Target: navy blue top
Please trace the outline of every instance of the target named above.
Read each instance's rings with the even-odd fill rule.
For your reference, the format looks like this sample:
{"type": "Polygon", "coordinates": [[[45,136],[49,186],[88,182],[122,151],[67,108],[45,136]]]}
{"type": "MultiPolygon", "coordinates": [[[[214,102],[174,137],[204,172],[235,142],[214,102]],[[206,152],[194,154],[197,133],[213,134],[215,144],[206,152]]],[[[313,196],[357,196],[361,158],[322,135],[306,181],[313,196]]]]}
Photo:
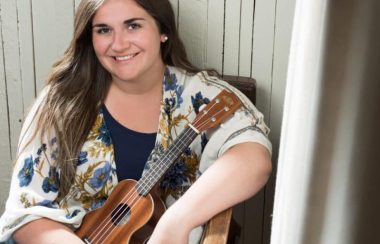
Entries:
{"type": "Polygon", "coordinates": [[[156,133],[142,133],[131,130],[125,127],[115,120],[103,104],[102,108],[104,119],[114,146],[114,154],[116,165],[116,171],[119,182],[124,179],[133,179],[138,180],[140,179],[146,162],[155,144],[156,133]]]}

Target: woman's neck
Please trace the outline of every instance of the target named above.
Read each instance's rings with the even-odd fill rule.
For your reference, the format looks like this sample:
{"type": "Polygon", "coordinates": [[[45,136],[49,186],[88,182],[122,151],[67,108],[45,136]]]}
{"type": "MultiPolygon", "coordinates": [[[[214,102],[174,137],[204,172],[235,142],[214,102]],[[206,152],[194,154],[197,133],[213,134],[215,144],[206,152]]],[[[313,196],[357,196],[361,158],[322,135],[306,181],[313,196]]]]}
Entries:
{"type": "Polygon", "coordinates": [[[162,85],[164,74],[164,69],[160,77],[155,77],[155,81],[135,82],[116,82],[112,81],[104,103],[111,115],[121,124],[126,127],[139,132],[148,133],[157,132],[160,111],[162,96],[162,85]]]}
{"type": "Polygon", "coordinates": [[[162,62],[158,62],[150,68],[149,71],[139,75],[135,78],[128,80],[122,80],[116,77],[112,77],[111,86],[115,86],[121,92],[132,95],[132,94],[137,95],[141,95],[148,94],[157,90],[161,90],[165,70],[166,66],[162,62]]]}

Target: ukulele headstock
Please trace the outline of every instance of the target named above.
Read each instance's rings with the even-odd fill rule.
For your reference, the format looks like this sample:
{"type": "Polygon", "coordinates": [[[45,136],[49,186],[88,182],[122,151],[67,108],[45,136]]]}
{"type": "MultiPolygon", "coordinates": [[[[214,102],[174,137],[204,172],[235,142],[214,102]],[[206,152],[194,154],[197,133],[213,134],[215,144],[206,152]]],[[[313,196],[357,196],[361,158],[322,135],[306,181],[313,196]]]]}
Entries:
{"type": "Polygon", "coordinates": [[[193,127],[200,132],[217,126],[230,115],[236,111],[241,105],[240,100],[233,93],[226,90],[222,90],[218,95],[199,112],[197,116],[194,120],[192,124],[193,127]]]}

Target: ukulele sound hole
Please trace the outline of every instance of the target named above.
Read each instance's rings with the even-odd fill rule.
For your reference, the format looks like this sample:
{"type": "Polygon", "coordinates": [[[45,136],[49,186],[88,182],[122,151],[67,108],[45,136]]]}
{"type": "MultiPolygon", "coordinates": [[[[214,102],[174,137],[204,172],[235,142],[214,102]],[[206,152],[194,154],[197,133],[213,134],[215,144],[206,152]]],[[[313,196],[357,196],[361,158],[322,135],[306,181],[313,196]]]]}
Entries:
{"type": "Polygon", "coordinates": [[[127,223],[130,217],[131,213],[130,208],[127,204],[122,203],[118,205],[118,207],[114,210],[112,211],[111,215],[111,219],[114,225],[123,225],[127,223]]]}

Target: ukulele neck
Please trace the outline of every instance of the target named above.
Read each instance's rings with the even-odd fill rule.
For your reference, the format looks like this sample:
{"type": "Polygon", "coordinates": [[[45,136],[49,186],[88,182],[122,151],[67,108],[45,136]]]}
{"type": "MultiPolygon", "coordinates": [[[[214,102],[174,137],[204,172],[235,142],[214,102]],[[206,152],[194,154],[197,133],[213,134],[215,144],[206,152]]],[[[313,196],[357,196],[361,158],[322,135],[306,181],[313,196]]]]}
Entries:
{"type": "Polygon", "coordinates": [[[151,167],[146,174],[144,174],[137,184],[136,187],[137,192],[142,196],[146,196],[152,189],[167,171],[175,162],[178,158],[186,149],[197,136],[199,132],[191,126],[187,126],[184,130],[174,141],[171,145],[159,158],[151,167]]]}

